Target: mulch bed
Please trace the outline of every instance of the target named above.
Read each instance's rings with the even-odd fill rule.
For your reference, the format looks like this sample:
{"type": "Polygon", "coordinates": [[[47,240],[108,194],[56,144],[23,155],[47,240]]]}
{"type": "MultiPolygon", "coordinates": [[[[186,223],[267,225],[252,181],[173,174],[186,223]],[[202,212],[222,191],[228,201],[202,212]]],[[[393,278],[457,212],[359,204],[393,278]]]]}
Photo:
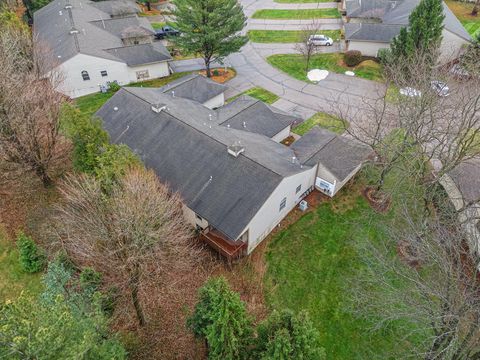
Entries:
{"type": "MultiPolygon", "coordinates": [[[[224,70],[226,69],[219,68],[215,68],[217,69],[211,69],[211,73],[212,75],[210,79],[218,83],[222,84],[234,77],[235,77],[236,73],[234,70],[230,69],[224,70]]],[[[206,77],[206,72],[207,71],[203,70],[198,73],[202,75],[206,77]]]]}
{"type": "Polygon", "coordinates": [[[367,186],[362,192],[362,194],[368,202],[373,209],[378,212],[383,214],[388,212],[390,208],[391,204],[391,197],[385,193],[377,192],[375,188],[371,186],[367,186]]]}
{"type": "Polygon", "coordinates": [[[281,145],[282,144],[286,146],[290,146],[295,140],[295,138],[291,135],[281,141],[281,145]]]}
{"type": "Polygon", "coordinates": [[[407,265],[416,269],[419,269],[421,265],[421,261],[420,260],[415,254],[409,242],[404,240],[398,242],[397,247],[397,253],[400,259],[407,265]]]}

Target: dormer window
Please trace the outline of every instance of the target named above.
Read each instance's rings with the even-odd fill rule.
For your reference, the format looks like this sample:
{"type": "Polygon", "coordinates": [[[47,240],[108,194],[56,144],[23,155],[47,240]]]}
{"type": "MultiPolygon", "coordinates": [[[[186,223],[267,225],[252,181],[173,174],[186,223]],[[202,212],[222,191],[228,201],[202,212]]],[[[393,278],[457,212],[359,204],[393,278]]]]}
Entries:
{"type": "Polygon", "coordinates": [[[90,80],[90,77],[88,72],[86,71],[82,71],[81,74],[84,81],[86,81],[90,80]]]}

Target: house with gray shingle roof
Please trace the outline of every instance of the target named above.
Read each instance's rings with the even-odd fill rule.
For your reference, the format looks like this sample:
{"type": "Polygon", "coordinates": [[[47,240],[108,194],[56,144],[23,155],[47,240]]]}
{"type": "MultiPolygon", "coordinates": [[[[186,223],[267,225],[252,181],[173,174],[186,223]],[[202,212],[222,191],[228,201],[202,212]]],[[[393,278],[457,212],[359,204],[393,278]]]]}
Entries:
{"type": "Polygon", "coordinates": [[[139,9],[135,2],[127,0],[112,0],[97,2],[86,0],[55,0],[35,12],[33,28],[35,39],[35,46],[42,49],[41,54],[48,53],[52,61],[43,62],[49,66],[43,69],[46,74],[53,71],[61,74],[63,80],[59,90],[70,97],[74,98],[99,91],[110,82],[116,82],[121,85],[144,80],[168,76],[170,72],[168,62],[172,58],[166,48],[159,42],[154,42],[154,31],[147,19],[138,16],[139,9]]]}
{"type": "Polygon", "coordinates": [[[289,135],[291,125],[301,120],[249,97],[240,97],[216,110],[203,105],[209,102],[208,97],[215,97],[216,91],[212,91],[209,96],[200,96],[197,89],[209,89],[210,79],[188,76],[161,88],[124,87],[102,106],[96,114],[102,121],[113,142],[127,145],[135,152],[147,167],[154,169],[160,180],[183,197],[185,218],[200,232],[203,239],[222,254],[230,258],[249,254],[309,192],[316,188],[332,196],[359,169],[365,158],[352,141],[337,136],[326,130],[313,134],[307,133],[304,140],[298,140],[295,147],[288,147],[280,143],[281,136],[289,135]],[[318,179],[320,166],[322,180],[330,181],[323,169],[327,169],[339,179],[332,193],[327,193],[318,179]],[[177,90],[187,84],[198,88],[177,90]],[[303,149],[309,147],[309,155],[303,149]]]}
{"type": "Polygon", "coordinates": [[[480,254],[480,158],[474,158],[462,162],[446,174],[440,179],[440,183],[445,190],[450,200],[458,214],[459,223],[463,226],[468,237],[470,249],[480,254]]]}
{"type": "MultiPolygon", "coordinates": [[[[400,32],[401,28],[408,26],[410,13],[418,6],[420,0],[345,0],[345,9],[348,22],[344,24],[345,32],[345,38],[348,50],[360,50],[364,56],[377,56],[380,49],[389,48],[391,42],[400,32]]],[[[467,44],[471,41],[471,37],[460,22],[444,2],[442,2],[445,16],[444,23],[443,37],[440,49],[441,53],[440,58],[442,62],[450,61],[458,56],[463,46],[467,44]]]]}

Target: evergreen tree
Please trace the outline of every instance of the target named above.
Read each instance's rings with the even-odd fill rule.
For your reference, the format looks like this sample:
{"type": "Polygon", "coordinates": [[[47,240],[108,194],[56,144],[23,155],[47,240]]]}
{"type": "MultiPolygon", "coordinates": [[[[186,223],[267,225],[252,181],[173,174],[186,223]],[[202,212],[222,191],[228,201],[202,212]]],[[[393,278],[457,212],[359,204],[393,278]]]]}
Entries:
{"type": "Polygon", "coordinates": [[[14,302],[9,302],[0,307],[0,358],[11,359],[66,359],[104,360],[126,359],[126,353],[120,342],[114,337],[110,337],[106,319],[95,300],[75,290],[79,286],[72,277],[72,273],[67,270],[59,263],[51,263],[43,280],[45,290],[38,298],[32,299],[23,294],[14,302]]]}
{"type": "Polygon", "coordinates": [[[306,312],[301,312],[296,315],[291,311],[284,310],[280,312],[274,311],[267,320],[260,324],[257,331],[258,335],[256,343],[255,358],[267,360],[320,360],[325,359],[325,353],[323,348],[319,344],[319,333],[314,327],[306,312]]]}
{"type": "Polygon", "coordinates": [[[432,63],[436,60],[438,48],[442,40],[443,22],[445,17],[443,13],[443,0],[421,0],[418,6],[412,12],[409,17],[409,25],[408,29],[403,28],[398,36],[392,42],[391,47],[394,58],[401,59],[407,59],[412,56],[415,51],[430,52],[432,63]]]}
{"type": "Polygon", "coordinates": [[[246,36],[242,36],[238,34],[244,27],[246,22],[246,18],[241,7],[236,0],[174,0],[173,3],[175,7],[173,14],[176,23],[171,24],[182,33],[182,36],[173,37],[169,40],[184,53],[193,54],[200,54],[204,59],[206,68],[207,76],[211,77],[210,67],[211,63],[215,61],[221,62],[225,57],[232,53],[237,51],[248,41],[246,36]]]}
{"type": "Polygon", "coordinates": [[[241,300],[238,294],[231,290],[226,280],[222,277],[209,279],[206,283],[199,291],[199,300],[192,315],[188,320],[187,324],[193,331],[196,337],[205,339],[207,346],[209,359],[227,360],[234,359],[243,359],[247,357],[247,347],[250,341],[252,333],[251,322],[246,312],[245,305],[241,300]]]}

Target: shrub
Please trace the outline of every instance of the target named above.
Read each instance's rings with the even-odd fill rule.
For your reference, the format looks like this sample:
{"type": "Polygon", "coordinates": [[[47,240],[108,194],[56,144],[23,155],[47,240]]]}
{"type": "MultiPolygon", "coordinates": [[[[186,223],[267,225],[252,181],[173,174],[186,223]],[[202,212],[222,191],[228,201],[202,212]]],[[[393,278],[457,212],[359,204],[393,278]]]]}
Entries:
{"type": "Polygon", "coordinates": [[[81,113],[78,109],[70,105],[65,105],[62,109],[61,122],[64,133],[73,141],[73,166],[77,171],[89,173],[93,173],[98,165],[98,158],[101,154],[105,144],[108,144],[108,134],[104,131],[100,120],[81,113]]]}
{"type": "Polygon", "coordinates": [[[379,59],[382,64],[388,64],[392,63],[392,57],[393,57],[392,53],[390,49],[384,48],[386,49],[380,49],[377,54],[378,59],[379,59]]]}
{"type": "Polygon", "coordinates": [[[89,267],[85,267],[80,274],[80,285],[82,289],[83,290],[87,292],[92,292],[92,293],[98,290],[101,284],[102,278],[102,274],[89,267]]]}
{"type": "Polygon", "coordinates": [[[105,145],[102,153],[96,158],[97,165],[93,172],[102,185],[103,190],[108,193],[113,184],[117,181],[119,177],[123,176],[128,168],[140,165],[140,159],[125,145],[108,144],[105,145]]]}
{"type": "Polygon", "coordinates": [[[362,60],[362,53],[359,51],[355,50],[351,50],[344,53],[344,60],[347,66],[351,66],[350,67],[358,65],[362,60]]]}
{"type": "Polygon", "coordinates": [[[219,76],[219,71],[215,69],[215,70],[212,71],[212,74],[215,76],[219,76]]]}
{"type": "Polygon", "coordinates": [[[17,238],[17,246],[19,253],[19,258],[22,269],[26,272],[31,273],[35,273],[40,271],[44,269],[46,262],[46,258],[45,254],[42,249],[40,249],[30,237],[22,233],[20,233],[17,238]]]}
{"type": "Polygon", "coordinates": [[[114,93],[121,89],[121,86],[116,82],[111,82],[108,84],[109,90],[109,91],[114,93]]]}

